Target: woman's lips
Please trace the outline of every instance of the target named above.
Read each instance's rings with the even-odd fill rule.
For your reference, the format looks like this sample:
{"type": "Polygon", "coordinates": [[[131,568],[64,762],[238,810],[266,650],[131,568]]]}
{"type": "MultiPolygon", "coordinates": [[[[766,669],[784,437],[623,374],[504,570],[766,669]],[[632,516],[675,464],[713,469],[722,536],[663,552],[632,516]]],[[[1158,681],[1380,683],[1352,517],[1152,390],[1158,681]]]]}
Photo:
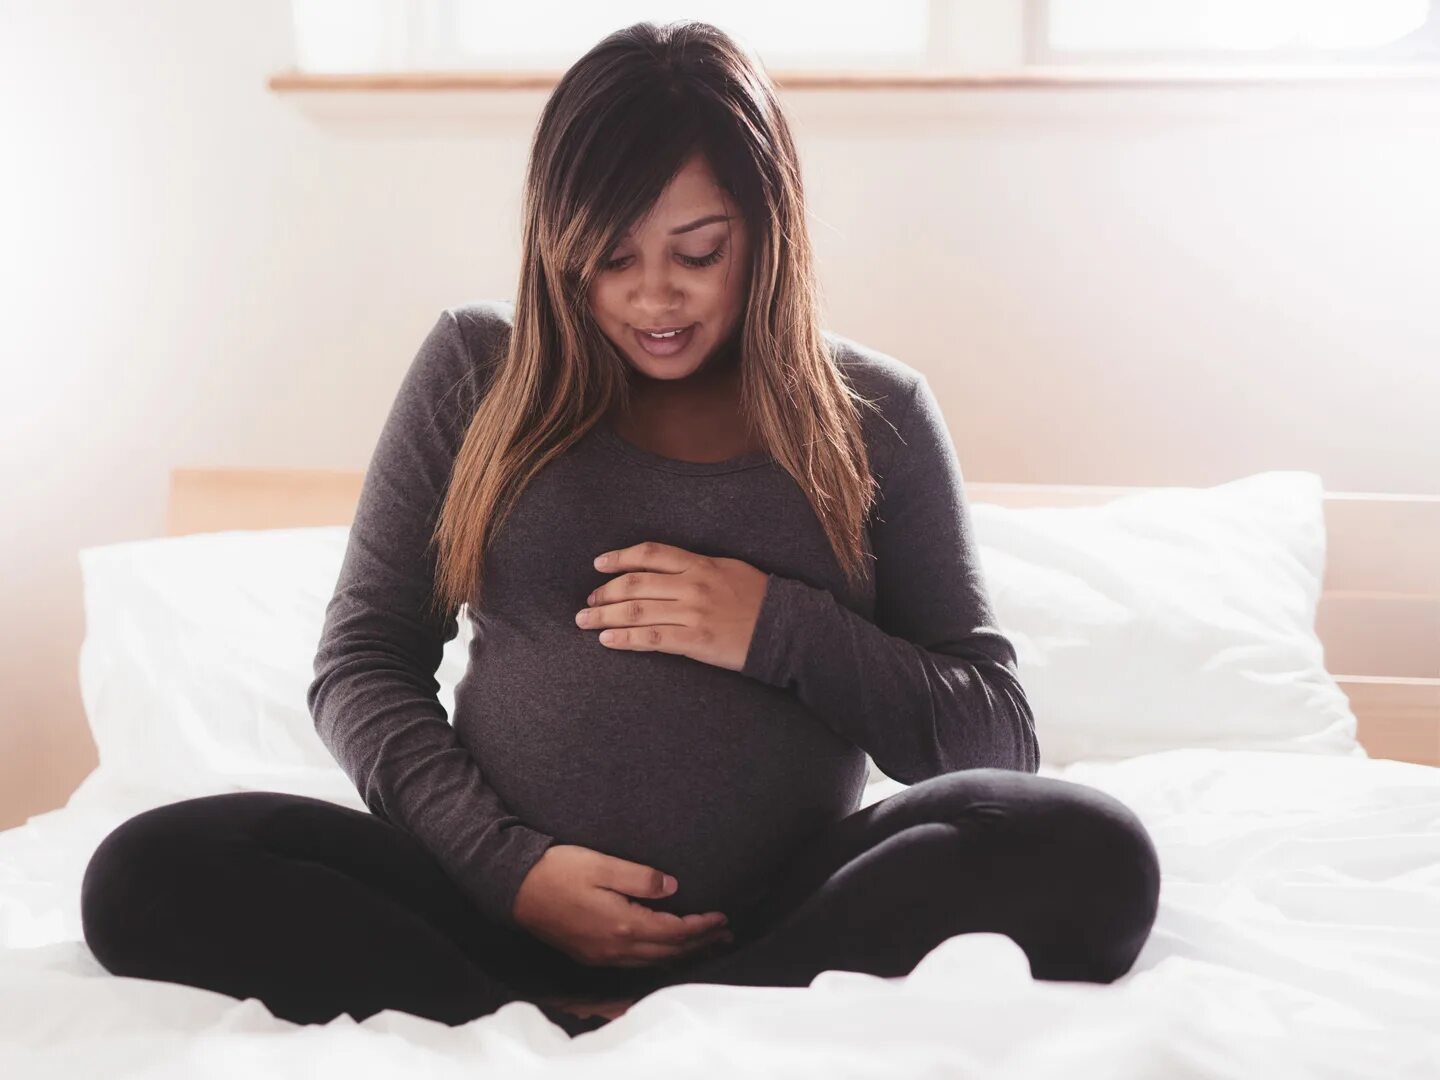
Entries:
{"type": "Polygon", "coordinates": [[[673,337],[662,339],[656,339],[637,329],[632,328],[634,335],[641,347],[650,355],[665,357],[674,355],[685,349],[693,339],[694,323],[673,337]]]}

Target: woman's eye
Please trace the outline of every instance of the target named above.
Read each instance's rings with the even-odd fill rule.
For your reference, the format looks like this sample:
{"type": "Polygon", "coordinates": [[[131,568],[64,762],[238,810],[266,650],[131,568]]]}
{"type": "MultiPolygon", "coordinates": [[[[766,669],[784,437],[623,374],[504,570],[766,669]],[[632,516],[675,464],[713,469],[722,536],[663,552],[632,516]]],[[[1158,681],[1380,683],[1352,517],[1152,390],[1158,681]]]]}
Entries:
{"type": "Polygon", "coordinates": [[[712,265],[720,259],[724,252],[724,244],[705,256],[697,257],[681,256],[682,261],[689,265],[696,267],[702,267],[712,265]]]}
{"type": "MultiPolygon", "coordinates": [[[[705,256],[695,257],[683,255],[678,256],[681,262],[691,267],[700,268],[710,266],[717,262],[724,255],[724,244],[705,256]]],[[[630,260],[631,256],[625,256],[617,259],[612,259],[602,263],[601,268],[605,270],[619,269],[621,265],[630,260]]]]}

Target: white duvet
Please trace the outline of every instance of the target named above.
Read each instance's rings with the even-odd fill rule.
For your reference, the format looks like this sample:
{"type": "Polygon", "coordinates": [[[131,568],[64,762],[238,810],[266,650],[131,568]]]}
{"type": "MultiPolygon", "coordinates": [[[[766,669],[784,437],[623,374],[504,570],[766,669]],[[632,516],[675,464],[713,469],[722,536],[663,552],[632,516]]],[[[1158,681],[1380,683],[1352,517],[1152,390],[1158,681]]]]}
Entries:
{"type": "MultiPolygon", "coordinates": [[[[1440,770],[1378,758],[1208,749],[1174,749],[1115,762],[1082,762],[1041,771],[1105,789],[1136,809],[1156,840],[1164,875],[1156,926],[1130,974],[1110,985],[1034,981],[1022,952],[1002,934],[964,934],[941,943],[906,977],[888,980],[840,970],[823,973],[807,988],[680,985],[654,992],[604,1028],[571,1039],[531,1004],[518,1002],[457,1028],[394,1011],[307,1027],[276,1019],[261,1003],[185,986],[110,976],[82,942],[77,897],[85,860],[109,827],[158,800],[92,774],[67,805],[0,836],[0,1076],[578,1076],[1077,1077],[1436,1077],[1440,1063],[1440,770]]],[[[293,778],[282,787],[356,805],[338,771],[293,778]]],[[[869,786],[867,803],[900,789],[885,780],[869,786]]]]}

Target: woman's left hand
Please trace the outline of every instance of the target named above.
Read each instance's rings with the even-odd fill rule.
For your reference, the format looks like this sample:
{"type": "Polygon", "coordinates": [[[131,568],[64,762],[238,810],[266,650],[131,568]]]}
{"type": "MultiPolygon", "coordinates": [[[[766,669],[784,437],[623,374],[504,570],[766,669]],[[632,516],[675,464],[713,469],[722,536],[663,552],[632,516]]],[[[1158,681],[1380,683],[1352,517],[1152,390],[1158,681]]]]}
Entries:
{"type": "Polygon", "coordinates": [[[648,541],[606,553],[595,560],[595,568],[608,572],[625,571],[590,594],[587,607],[575,617],[581,628],[602,630],[601,641],[606,647],[638,651],[670,652],[737,672],[743,669],[770,575],[739,559],[701,555],[670,544],[648,541]]]}

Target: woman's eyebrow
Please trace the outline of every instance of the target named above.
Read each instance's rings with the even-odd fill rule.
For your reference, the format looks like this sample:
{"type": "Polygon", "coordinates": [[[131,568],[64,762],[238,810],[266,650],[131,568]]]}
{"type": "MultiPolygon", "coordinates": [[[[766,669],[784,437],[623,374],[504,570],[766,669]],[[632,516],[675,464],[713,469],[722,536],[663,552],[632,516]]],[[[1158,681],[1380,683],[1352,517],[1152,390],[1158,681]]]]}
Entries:
{"type": "Polygon", "coordinates": [[[732,215],[717,214],[713,214],[708,216],[697,219],[689,223],[670,230],[670,235],[674,235],[690,231],[708,224],[720,221],[729,220],[732,215]]]}
{"type": "MultiPolygon", "coordinates": [[[[708,224],[721,221],[729,220],[736,215],[711,214],[670,230],[669,235],[675,235],[694,230],[708,224]]],[[[621,237],[628,237],[633,233],[633,229],[624,231],[621,237]]]]}

